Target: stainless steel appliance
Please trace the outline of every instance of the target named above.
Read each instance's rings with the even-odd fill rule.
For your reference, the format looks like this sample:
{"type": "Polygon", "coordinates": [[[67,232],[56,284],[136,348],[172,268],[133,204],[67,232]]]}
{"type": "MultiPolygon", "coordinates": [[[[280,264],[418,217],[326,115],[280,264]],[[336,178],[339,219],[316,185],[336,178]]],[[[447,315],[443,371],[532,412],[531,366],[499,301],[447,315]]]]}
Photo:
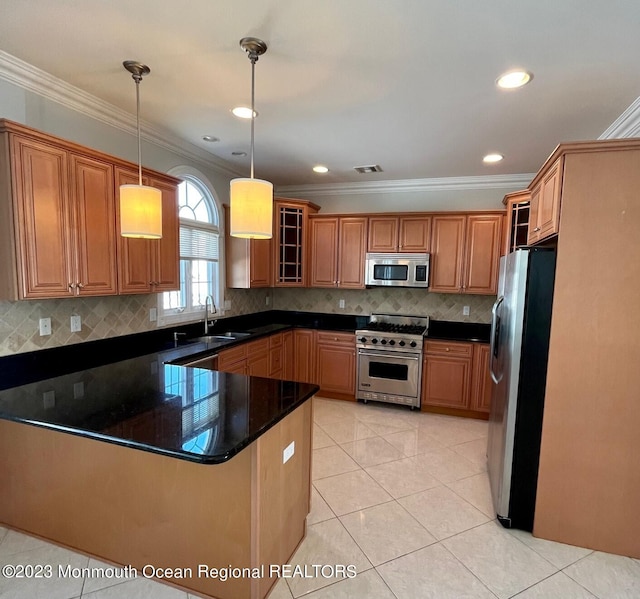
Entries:
{"type": "Polygon", "coordinates": [[[356,342],[358,358],[356,398],[365,401],[376,401],[406,405],[413,409],[420,406],[420,399],[422,368],[423,338],[428,328],[429,318],[425,317],[373,314],[365,328],[356,331],[356,342]]]}
{"type": "Polygon", "coordinates": [[[429,273],[429,263],[430,255],[426,253],[366,253],[366,260],[365,285],[373,286],[428,287],[429,273]]]}
{"type": "Polygon", "coordinates": [[[490,370],[494,382],[490,417],[487,455],[489,476],[494,507],[498,520],[505,526],[532,531],[534,517],[546,379],[556,257],[555,249],[547,248],[523,248],[502,257],[498,294],[493,310],[491,337],[490,370]]]}

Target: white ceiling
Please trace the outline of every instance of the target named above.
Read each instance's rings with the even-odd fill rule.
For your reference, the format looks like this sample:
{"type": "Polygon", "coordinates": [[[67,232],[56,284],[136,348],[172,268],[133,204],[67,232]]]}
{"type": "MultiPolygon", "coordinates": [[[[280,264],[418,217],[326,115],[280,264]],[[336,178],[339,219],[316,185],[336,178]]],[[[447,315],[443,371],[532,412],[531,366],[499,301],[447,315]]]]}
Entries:
{"type": "Polygon", "coordinates": [[[231,151],[249,151],[250,125],[230,115],[231,107],[250,103],[250,62],[237,42],[248,34],[266,40],[269,50],[256,64],[256,177],[271,179],[277,186],[526,173],[535,172],[559,142],[597,138],[640,94],[640,0],[260,0],[0,0],[0,49],[129,112],[135,112],[135,85],[120,63],[127,59],[140,60],[152,68],[141,86],[142,119],[174,133],[248,173],[248,158],[232,158],[231,151]],[[516,66],[533,71],[534,81],[519,91],[503,91],[494,86],[497,75],[516,66]],[[505,154],[503,163],[489,167],[480,158],[492,150],[505,154]],[[380,164],[384,173],[359,176],[354,165],[380,164]],[[315,163],[325,163],[332,171],[321,177],[310,170],[315,163]],[[210,145],[200,139],[206,133],[221,139],[210,145]]]}

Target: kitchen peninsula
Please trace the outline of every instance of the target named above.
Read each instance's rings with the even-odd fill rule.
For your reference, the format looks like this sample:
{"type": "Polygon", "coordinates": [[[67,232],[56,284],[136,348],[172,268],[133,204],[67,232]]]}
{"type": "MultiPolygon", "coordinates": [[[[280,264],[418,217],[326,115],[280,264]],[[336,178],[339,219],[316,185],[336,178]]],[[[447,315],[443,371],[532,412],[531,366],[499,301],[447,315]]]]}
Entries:
{"type": "Polygon", "coordinates": [[[305,519],[309,509],[312,405],[309,400],[318,389],[315,385],[218,372],[166,363],[168,355],[160,351],[0,391],[0,507],[0,522],[112,563],[140,569],[146,565],[194,573],[186,578],[171,581],[190,591],[221,599],[265,597],[274,582],[268,564],[286,564],[305,534],[305,519]],[[264,577],[221,578],[198,575],[201,564],[211,568],[266,568],[264,577]]]}

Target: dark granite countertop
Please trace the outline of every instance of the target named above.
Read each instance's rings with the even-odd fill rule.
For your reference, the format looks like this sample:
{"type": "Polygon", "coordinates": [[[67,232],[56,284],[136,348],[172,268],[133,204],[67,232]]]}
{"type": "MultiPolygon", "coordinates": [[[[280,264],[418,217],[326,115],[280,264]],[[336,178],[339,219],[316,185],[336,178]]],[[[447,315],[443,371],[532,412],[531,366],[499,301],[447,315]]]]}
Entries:
{"type": "Polygon", "coordinates": [[[319,389],[315,385],[225,373],[165,363],[173,352],[157,352],[0,391],[0,418],[43,427],[205,464],[216,464],[228,460],[312,396],[319,389]]]}

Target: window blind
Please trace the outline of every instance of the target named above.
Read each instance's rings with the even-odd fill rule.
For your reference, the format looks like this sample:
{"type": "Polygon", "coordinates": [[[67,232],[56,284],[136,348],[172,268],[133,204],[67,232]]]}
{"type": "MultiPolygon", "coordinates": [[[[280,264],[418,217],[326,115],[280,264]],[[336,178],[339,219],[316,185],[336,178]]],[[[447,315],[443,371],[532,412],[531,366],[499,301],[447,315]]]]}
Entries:
{"type": "Polygon", "coordinates": [[[180,226],[180,257],[183,259],[194,259],[215,260],[219,260],[219,237],[218,233],[210,230],[184,226],[180,226]]]}

